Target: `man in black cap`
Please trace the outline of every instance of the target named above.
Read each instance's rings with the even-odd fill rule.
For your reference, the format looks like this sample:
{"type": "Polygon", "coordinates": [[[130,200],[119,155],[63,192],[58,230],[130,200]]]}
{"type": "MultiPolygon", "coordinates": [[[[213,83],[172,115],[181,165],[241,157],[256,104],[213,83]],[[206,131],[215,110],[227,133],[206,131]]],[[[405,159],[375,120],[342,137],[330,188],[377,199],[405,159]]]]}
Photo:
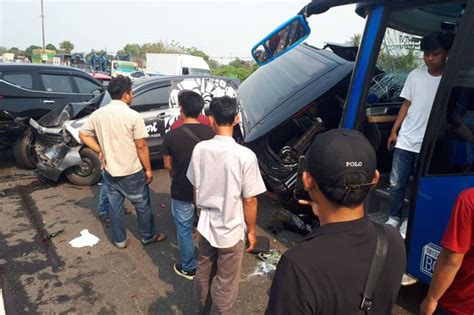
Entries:
{"type": "MultiPolygon", "coordinates": [[[[359,308],[361,303],[377,241],[376,225],[364,214],[364,200],[372,187],[377,184],[380,176],[376,168],[376,155],[370,143],[360,132],[347,129],[334,129],[317,136],[306,155],[307,171],[303,172],[303,186],[310,196],[313,213],[319,217],[321,226],[308,235],[305,242],[287,251],[282,257],[277,267],[270,294],[270,298],[266,314],[365,314],[359,308]]],[[[400,235],[393,227],[383,225],[387,240],[387,254],[373,292],[371,310],[371,314],[390,314],[397,297],[402,276],[406,266],[406,256],[403,241],[400,235]]]]}

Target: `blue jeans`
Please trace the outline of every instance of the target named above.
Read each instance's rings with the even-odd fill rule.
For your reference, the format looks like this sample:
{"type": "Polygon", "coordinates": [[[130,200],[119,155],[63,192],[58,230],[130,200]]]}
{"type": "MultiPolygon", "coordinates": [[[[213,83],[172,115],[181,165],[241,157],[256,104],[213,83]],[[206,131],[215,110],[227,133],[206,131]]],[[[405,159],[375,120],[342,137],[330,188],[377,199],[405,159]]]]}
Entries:
{"type": "Polygon", "coordinates": [[[108,197],[108,184],[106,178],[104,174],[104,170],[102,170],[102,177],[99,198],[98,210],[99,216],[101,216],[105,214],[108,214],[110,209],[110,205],[108,197]]]}
{"type": "Polygon", "coordinates": [[[195,271],[197,267],[197,262],[194,255],[194,246],[192,237],[194,216],[194,206],[192,202],[176,200],[177,199],[171,199],[171,207],[177,230],[177,235],[182,266],[185,271],[195,271]]]}
{"type": "Polygon", "coordinates": [[[111,224],[113,239],[116,244],[121,244],[127,241],[127,236],[124,218],[124,213],[123,206],[124,198],[126,198],[132,203],[136,210],[138,226],[142,244],[146,244],[152,242],[158,234],[153,213],[151,208],[150,201],[149,188],[146,182],[145,172],[142,170],[134,174],[120,177],[112,177],[109,173],[105,171],[105,175],[108,185],[108,197],[111,207],[109,213],[111,224]]]}
{"type": "Polygon", "coordinates": [[[393,156],[392,169],[390,175],[390,196],[389,200],[390,212],[390,216],[400,219],[401,221],[407,219],[408,215],[407,210],[404,210],[404,201],[406,184],[416,165],[418,154],[417,153],[395,148],[393,156]]]}

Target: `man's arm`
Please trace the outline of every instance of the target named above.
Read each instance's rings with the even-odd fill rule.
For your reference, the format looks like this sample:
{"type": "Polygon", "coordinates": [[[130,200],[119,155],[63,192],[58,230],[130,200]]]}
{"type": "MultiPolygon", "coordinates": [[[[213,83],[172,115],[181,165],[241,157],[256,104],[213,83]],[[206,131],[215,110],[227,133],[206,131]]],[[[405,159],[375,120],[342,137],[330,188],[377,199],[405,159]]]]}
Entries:
{"type": "Polygon", "coordinates": [[[446,291],[452,283],[457,273],[461,266],[465,254],[460,253],[456,253],[444,247],[437,259],[434,272],[427,296],[422,303],[420,309],[422,315],[432,315],[436,309],[438,301],[446,291]]]}
{"type": "Polygon", "coordinates": [[[134,140],[138,156],[145,170],[146,175],[147,179],[147,184],[151,183],[153,179],[153,175],[152,173],[148,146],[145,139],[143,138],[141,139],[136,139],[134,140]]]}
{"type": "Polygon", "coordinates": [[[247,252],[252,252],[256,245],[257,240],[256,239],[256,232],[257,210],[257,199],[255,196],[248,198],[243,198],[243,204],[244,216],[247,228],[247,237],[248,243],[247,252]]]}
{"type": "Polygon", "coordinates": [[[89,135],[81,131],[79,133],[79,137],[84,144],[88,147],[94,151],[98,154],[102,153],[101,152],[101,149],[99,144],[96,139],[95,136],[89,135]]]}
{"type": "Polygon", "coordinates": [[[172,156],[170,155],[163,155],[163,160],[164,168],[168,170],[169,172],[171,178],[172,176],[172,161],[173,163],[172,156]]]}
{"type": "Polygon", "coordinates": [[[388,150],[392,150],[397,139],[398,130],[400,129],[401,125],[406,117],[410,104],[411,106],[411,101],[407,100],[405,100],[402,105],[398,113],[397,117],[391,130],[391,132],[389,138],[387,142],[387,146],[388,150]]]}

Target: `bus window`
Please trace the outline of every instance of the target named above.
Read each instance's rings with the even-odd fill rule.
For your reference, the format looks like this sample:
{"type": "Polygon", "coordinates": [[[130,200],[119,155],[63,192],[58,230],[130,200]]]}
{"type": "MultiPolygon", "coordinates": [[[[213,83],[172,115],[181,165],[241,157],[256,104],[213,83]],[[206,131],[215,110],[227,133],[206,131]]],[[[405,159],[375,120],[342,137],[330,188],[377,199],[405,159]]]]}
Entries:
{"type": "Polygon", "coordinates": [[[458,72],[454,81],[445,113],[442,123],[439,128],[439,133],[436,142],[429,169],[427,174],[434,175],[474,173],[474,45],[471,41],[467,48],[463,50],[458,72]]]}

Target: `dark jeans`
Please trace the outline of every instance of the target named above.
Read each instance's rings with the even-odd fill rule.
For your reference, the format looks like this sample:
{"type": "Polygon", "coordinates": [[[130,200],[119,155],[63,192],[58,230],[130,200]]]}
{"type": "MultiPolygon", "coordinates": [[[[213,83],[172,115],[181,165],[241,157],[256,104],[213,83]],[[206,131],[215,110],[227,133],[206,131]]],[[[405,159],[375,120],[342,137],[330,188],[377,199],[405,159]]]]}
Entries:
{"type": "Polygon", "coordinates": [[[108,185],[108,198],[111,206],[109,214],[111,221],[111,227],[113,235],[113,239],[116,245],[123,244],[127,239],[127,235],[125,226],[123,204],[125,197],[132,203],[136,210],[137,220],[142,244],[152,242],[157,235],[157,230],[154,217],[150,203],[149,188],[146,182],[145,172],[142,170],[134,174],[120,177],[112,177],[108,172],[104,171],[108,185]]]}
{"type": "Polygon", "coordinates": [[[416,165],[418,154],[417,153],[395,148],[393,156],[392,169],[390,175],[390,197],[389,201],[390,209],[390,216],[396,218],[402,221],[408,217],[408,214],[406,210],[404,212],[404,203],[406,184],[416,165]]]}

